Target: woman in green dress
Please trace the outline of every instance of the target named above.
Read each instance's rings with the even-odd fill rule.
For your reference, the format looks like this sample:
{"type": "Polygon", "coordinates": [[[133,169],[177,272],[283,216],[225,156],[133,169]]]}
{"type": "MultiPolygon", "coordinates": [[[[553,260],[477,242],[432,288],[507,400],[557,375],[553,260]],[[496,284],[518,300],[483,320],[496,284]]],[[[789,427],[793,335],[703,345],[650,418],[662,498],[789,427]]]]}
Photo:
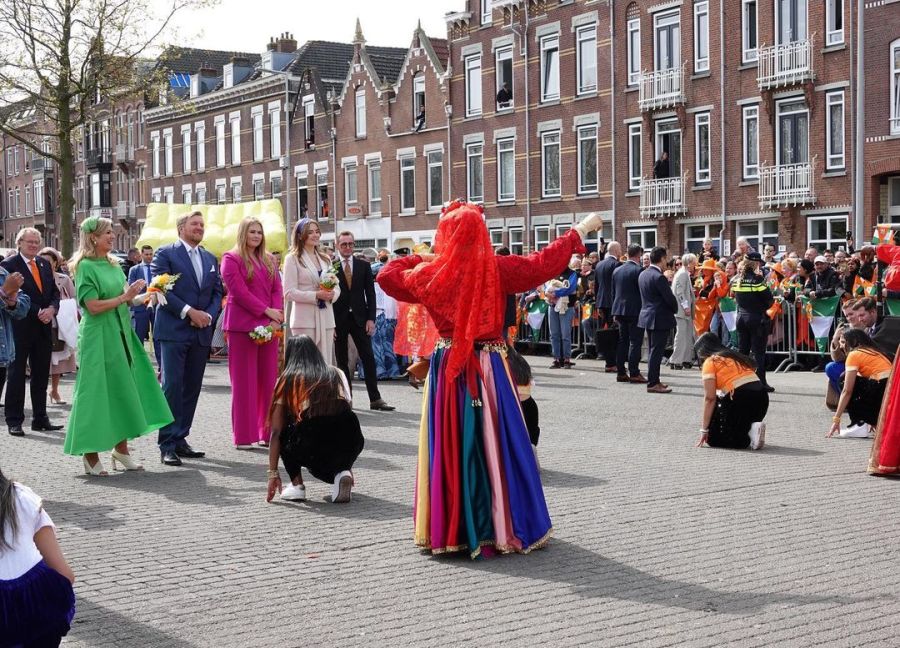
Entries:
{"type": "Polygon", "coordinates": [[[77,302],[82,311],[78,340],[78,372],[75,385],[72,410],[68,422],[64,453],[83,456],[85,473],[91,475],[107,475],[97,454],[112,449],[112,465],[120,464],[126,470],[143,470],[129,455],[127,441],[150,433],[171,422],[173,418],[144,348],[132,328],[127,305],[144,290],[144,280],[127,287],[118,259],[110,255],[114,242],[112,220],[92,216],[82,223],[79,249],[70,263],[75,278],[77,302]]]}

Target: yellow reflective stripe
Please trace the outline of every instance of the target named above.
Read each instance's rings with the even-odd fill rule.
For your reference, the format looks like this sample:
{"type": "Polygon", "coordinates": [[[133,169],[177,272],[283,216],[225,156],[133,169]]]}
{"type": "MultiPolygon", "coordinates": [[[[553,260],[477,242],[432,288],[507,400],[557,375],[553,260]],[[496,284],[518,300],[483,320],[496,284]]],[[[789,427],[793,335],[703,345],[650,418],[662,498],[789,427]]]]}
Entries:
{"type": "Polygon", "coordinates": [[[734,292],[759,292],[763,291],[768,290],[767,286],[763,284],[746,284],[736,283],[733,287],[734,292]]]}

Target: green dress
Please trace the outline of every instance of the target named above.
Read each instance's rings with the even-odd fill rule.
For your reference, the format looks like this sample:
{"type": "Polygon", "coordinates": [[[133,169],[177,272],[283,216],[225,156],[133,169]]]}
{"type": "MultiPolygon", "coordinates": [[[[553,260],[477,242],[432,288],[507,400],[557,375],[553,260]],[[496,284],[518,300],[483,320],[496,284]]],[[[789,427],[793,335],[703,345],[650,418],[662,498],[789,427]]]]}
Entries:
{"type": "Polygon", "coordinates": [[[104,259],[85,258],[78,263],[75,279],[77,304],[82,308],[77,351],[79,369],[76,378],[72,409],[68,422],[64,453],[72,455],[107,451],[123,440],[136,438],[153,432],[174,420],[146,352],[132,328],[128,307],[124,304],[94,316],[85,308],[85,301],[115,298],[123,293],[125,278],[121,269],[104,259]]]}

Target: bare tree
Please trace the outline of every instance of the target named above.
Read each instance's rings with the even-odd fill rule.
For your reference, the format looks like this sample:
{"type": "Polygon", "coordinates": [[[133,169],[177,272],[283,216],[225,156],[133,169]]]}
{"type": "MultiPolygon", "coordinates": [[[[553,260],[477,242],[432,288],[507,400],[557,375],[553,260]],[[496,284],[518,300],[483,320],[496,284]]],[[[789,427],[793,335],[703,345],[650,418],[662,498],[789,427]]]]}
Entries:
{"type": "Polygon", "coordinates": [[[143,63],[170,27],[174,15],[185,8],[214,4],[215,0],[0,0],[0,106],[16,106],[22,109],[0,111],[0,132],[20,142],[33,151],[56,162],[59,170],[59,233],[63,255],[72,253],[72,221],[74,213],[74,136],[83,125],[91,120],[92,108],[99,97],[132,93],[147,93],[162,80],[143,63]],[[50,152],[41,149],[41,139],[49,135],[54,145],[50,152]],[[28,119],[16,118],[24,111],[30,115],[28,119]],[[162,4],[163,11],[154,12],[162,4]]]}

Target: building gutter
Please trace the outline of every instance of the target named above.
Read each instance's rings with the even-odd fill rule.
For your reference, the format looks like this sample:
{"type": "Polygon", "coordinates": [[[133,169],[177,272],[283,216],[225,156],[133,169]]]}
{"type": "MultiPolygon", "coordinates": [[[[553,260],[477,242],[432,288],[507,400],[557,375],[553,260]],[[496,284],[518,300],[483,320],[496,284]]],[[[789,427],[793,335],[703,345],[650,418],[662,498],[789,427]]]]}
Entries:
{"type": "Polygon", "coordinates": [[[721,179],[720,181],[721,209],[720,254],[724,249],[724,243],[727,220],[726,215],[726,197],[727,187],[725,151],[726,117],[728,113],[725,102],[725,75],[726,71],[725,60],[725,0],[720,0],[719,38],[720,44],[719,54],[720,60],[720,156],[721,179]]]}
{"type": "Polygon", "coordinates": [[[610,98],[611,108],[611,185],[612,195],[611,208],[612,212],[611,219],[611,239],[616,240],[617,197],[616,156],[616,95],[615,90],[616,86],[615,53],[615,25],[614,4],[613,0],[609,0],[609,9],[610,59],[610,68],[611,94],[610,98]]]}

